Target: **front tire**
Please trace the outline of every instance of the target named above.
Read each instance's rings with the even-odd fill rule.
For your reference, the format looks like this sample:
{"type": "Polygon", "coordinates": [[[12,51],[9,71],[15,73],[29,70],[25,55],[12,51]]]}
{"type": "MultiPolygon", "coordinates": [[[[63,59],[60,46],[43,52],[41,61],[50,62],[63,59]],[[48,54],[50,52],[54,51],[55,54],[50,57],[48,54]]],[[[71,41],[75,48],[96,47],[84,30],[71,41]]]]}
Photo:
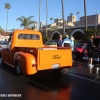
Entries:
{"type": "Polygon", "coordinates": [[[19,63],[17,62],[16,61],[15,67],[16,75],[21,75],[22,71],[19,63]]]}
{"type": "Polygon", "coordinates": [[[77,57],[76,53],[73,53],[72,56],[73,59],[76,59],[77,57]]]}

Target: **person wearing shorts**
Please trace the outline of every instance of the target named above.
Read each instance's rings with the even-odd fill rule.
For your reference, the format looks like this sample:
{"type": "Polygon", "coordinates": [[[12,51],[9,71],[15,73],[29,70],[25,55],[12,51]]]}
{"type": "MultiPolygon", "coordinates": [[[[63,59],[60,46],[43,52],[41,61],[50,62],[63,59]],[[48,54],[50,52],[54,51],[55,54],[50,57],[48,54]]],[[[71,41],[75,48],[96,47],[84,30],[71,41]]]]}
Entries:
{"type": "Polygon", "coordinates": [[[94,36],[91,36],[87,43],[87,47],[88,57],[88,63],[90,67],[91,67],[95,66],[92,64],[93,60],[93,55],[94,45],[93,40],[94,36]]]}

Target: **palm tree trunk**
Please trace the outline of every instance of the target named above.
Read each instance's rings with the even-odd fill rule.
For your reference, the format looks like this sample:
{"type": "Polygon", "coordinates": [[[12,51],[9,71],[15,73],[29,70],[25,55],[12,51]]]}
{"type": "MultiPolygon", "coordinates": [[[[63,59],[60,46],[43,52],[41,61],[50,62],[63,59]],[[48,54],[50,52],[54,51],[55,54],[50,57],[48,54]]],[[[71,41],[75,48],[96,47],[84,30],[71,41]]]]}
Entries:
{"type": "Polygon", "coordinates": [[[40,29],[40,12],[41,4],[41,0],[39,0],[39,31],[40,29]]]}
{"type": "Polygon", "coordinates": [[[65,35],[65,27],[64,14],[64,0],[61,0],[62,6],[62,13],[63,25],[63,35],[65,35]]]}
{"type": "Polygon", "coordinates": [[[6,27],[6,31],[7,33],[7,29],[8,19],[8,8],[7,10],[7,18],[6,27]]]}
{"type": "Polygon", "coordinates": [[[85,21],[85,31],[87,31],[87,16],[86,5],[86,0],[84,0],[84,9],[85,21]]]}
{"type": "Polygon", "coordinates": [[[46,0],[46,38],[48,35],[47,29],[48,21],[48,0],[46,0]]]}
{"type": "Polygon", "coordinates": [[[77,14],[78,22],[78,27],[79,25],[79,14],[77,14]]]}

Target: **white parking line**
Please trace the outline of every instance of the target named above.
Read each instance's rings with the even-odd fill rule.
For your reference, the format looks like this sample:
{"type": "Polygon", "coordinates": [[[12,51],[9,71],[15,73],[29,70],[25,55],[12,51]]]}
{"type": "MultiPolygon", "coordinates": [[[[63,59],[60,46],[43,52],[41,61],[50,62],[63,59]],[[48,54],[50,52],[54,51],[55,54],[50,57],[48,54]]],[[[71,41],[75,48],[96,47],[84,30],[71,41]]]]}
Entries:
{"type": "Polygon", "coordinates": [[[79,76],[74,74],[68,73],[69,75],[77,77],[85,80],[89,81],[100,84],[100,82],[93,80],[86,78],[79,76]]]}

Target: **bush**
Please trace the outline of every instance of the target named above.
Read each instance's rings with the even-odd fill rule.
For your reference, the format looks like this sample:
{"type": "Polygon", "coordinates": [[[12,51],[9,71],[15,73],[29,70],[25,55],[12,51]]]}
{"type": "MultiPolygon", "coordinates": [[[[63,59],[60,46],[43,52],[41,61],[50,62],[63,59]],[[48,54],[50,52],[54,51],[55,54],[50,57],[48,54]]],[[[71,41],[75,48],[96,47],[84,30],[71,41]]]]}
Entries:
{"type": "Polygon", "coordinates": [[[47,37],[43,37],[43,44],[44,44],[49,40],[51,39],[47,37]]]}
{"type": "Polygon", "coordinates": [[[82,38],[82,41],[85,42],[92,36],[96,36],[100,34],[99,31],[100,30],[94,29],[88,29],[88,30],[83,33],[85,33],[82,38]]]}

